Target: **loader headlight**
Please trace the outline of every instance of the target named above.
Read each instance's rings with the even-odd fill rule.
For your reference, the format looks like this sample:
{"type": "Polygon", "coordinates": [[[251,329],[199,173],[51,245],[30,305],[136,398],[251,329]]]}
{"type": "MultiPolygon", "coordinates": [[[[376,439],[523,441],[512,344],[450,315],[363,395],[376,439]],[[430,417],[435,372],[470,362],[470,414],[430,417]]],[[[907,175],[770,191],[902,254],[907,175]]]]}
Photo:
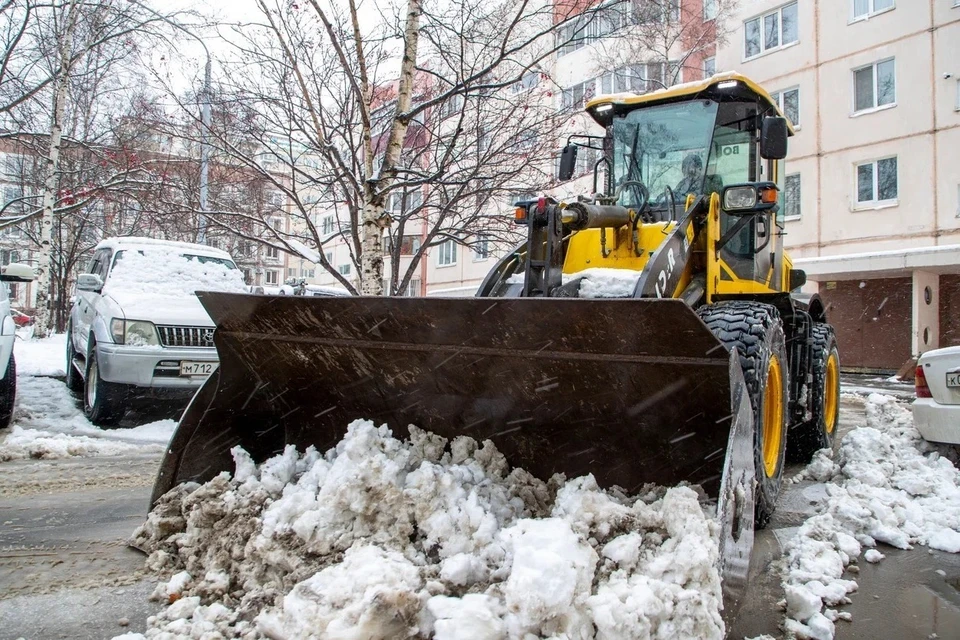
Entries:
{"type": "Polygon", "coordinates": [[[723,208],[728,211],[733,211],[747,209],[753,209],[757,203],[757,189],[753,186],[738,186],[727,188],[723,194],[723,208]]]}
{"type": "Polygon", "coordinates": [[[148,321],[113,319],[110,324],[111,332],[115,343],[133,346],[159,346],[159,338],[155,325],[148,321]]]}

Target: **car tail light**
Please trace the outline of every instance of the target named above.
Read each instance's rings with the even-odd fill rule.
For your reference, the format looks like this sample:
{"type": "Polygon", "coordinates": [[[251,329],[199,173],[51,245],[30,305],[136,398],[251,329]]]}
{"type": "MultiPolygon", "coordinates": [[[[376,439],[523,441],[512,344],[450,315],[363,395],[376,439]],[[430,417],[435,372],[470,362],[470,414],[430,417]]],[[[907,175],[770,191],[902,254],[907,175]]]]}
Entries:
{"type": "Polygon", "coordinates": [[[926,381],[922,366],[918,365],[915,374],[915,394],[917,398],[932,398],[932,394],[926,381]]]}

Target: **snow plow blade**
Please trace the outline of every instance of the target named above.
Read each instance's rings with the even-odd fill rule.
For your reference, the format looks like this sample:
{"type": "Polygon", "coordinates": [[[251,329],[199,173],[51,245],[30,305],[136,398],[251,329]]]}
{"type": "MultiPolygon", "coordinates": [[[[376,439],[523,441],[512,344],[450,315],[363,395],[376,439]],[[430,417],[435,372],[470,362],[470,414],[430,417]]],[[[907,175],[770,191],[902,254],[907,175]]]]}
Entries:
{"type": "MultiPolygon", "coordinates": [[[[461,435],[492,440],[509,462],[545,479],[558,472],[570,477],[592,473],[601,486],[636,491],[646,483],[673,485],[684,481],[700,485],[718,501],[719,515],[732,521],[724,530],[752,531],[753,429],[750,407],[736,362],[693,311],[679,300],[534,298],[462,298],[278,297],[217,293],[197,294],[217,326],[215,340],[221,363],[184,413],[161,468],[151,501],[181,482],[207,480],[234,466],[229,449],[241,444],[258,462],[281,451],[288,444],[326,451],[342,438],[350,421],[360,418],[387,424],[401,437],[410,423],[450,439],[461,435]]],[[[746,534],[733,541],[744,546],[746,534]]]]}

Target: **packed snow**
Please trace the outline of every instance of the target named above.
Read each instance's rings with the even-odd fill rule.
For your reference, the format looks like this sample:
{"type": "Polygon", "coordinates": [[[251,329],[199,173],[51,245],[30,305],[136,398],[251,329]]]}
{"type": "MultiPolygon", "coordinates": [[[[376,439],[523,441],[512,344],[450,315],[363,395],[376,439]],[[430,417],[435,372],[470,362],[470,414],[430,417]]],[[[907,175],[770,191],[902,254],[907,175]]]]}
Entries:
{"type": "Polygon", "coordinates": [[[800,527],[796,536],[784,546],[786,566],[784,584],[787,618],[784,628],[791,637],[825,640],[835,637],[835,620],[850,619],[850,613],[837,611],[835,607],[849,602],[848,595],[857,590],[857,583],[846,569],[862,555],[867,562],[881,562],[885,556],[877,547],[880,543],[906,550],[917,544],[954,553],[960,552],[960,473],[948,457],[951,449],[925,442],[914,427],[910,410],[888,395],[872,394],[866,400],[866,425],[845,434],[835,461],[831,451],[821,450],[799,477],[826,482],[826,502],[821,513],[810,518],[800,527]]]}
{"type": "Polygon", "coordinates": [[[493,444],[462,437],[449,441],[412,427],[409,440],[396,439],[387,427],[358,419],[337,446],[323,455],[312,448],[300,453],[292,447],[258,466],[240,447],[233,450],[236,470],[204,483],[177,486],[161,500],[135,535],[134,544],[151,552],[146,566],[169,577],[154,594],[169,606],[148,621],[145,638],[229,637],[481,640],[503,638],[671,638],[723,638],[717,524],[693,487],[645,487],[637,497],[599,488],[591,475],[568,480],[558,475],[545,482],[520,469],[511,469],[493,444]]]}
{"type": "MultiPolygon", "coordinates": [[[[563,284],[568,284],[580,279],[578,294],[580,298],[628,298],[632,297],[642,271],[625,269],[603,268],[598,267],[583,270],[575,273],[563,274],[562,279],[563,284]]],[[[521,284],[525,283],[525,276],[522,272],[509,277],[506,282],[510,284],[521,284]]]]}
{"type": "Polygon", "coordinates": [[[111,271],[104,289],[104,295],[115,291],[121,292],[125,297],[136,296],[151,296],[188,297],[201,290],[236,292],[242,293],[247,292],[241,271],[210,259],[202,261],[196,257],[190,257],[162,248],[145,248],[136,250],[125,249],[111,271]]]}
{"type": "Polygon", "coordinates": [[[66,347],[66,334],[55,334],[46,338],[40,339],[17,339],[14,344],[14,354],[16,359],[18,376],[46,376],[55,377],[65,375],[66,347]]]}
{"type": "Polygon", "coordinates": [[[159,420],[131,428],[102,429],[89,422],[79,405],[79,401],[67,389],[61,380],[50,376],[62,376],[65,359],[65,335],[59,334],[40,340],[17,341],[15,346],[18,368],[16,405],[10,429],[0,431],[0,461],[33,458],[49,459],[76,456],[113,456],[140,453],[162,453],[177,426],[174,420],[159,420]]]}

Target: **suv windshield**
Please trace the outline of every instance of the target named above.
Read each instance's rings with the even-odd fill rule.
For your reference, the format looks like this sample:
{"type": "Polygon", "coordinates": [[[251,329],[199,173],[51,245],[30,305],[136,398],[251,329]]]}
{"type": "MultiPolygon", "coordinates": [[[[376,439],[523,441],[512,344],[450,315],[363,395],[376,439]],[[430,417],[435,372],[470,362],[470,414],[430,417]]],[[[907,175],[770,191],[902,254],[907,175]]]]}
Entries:
{"type": "MultiPolygon", "coordinates": [[[[615,190],[628,181],[641,181],[648,191],[651,206],[663,206],[669,202],[668,189],[672,190],[675,202],[682,205],[687,193],[701,194],[704,188],[704,168],[707,162],[718,106],[716,102],[705,100],[687,102],[637,109],[616,120],[613,125],[613,186],[615,190]]],[[[640,189],[626,185],[621,193],[619,203],[630,208],[641,205],[640,189]]]]}
{"type": "Polygon", "coordinates": [[[112,266],[106,279],[105,291],[109,290],[112,294],[141,294],[175,296],[191,296],[197,291],[246,292],[242,274],[230,259],[184,254],[171,247],[159,246],[117,251],[112,261],[112,266]]]}

